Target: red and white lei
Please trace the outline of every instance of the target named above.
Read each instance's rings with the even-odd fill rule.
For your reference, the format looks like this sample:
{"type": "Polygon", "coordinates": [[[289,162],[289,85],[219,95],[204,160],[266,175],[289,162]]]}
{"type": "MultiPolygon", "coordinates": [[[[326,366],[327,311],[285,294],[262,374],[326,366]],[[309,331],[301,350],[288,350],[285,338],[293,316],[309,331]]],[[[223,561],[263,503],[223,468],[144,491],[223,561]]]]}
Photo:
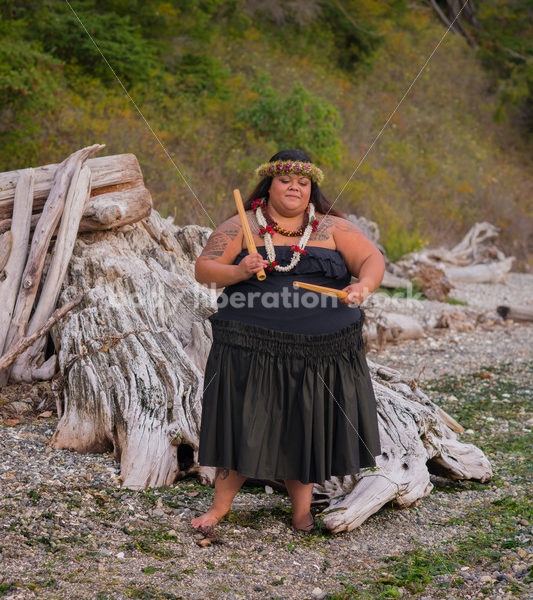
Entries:
{"type": "Polygon", "coordinates": [[[313,201],[310,203],[309,220],[298,245],[290,245],[293,253],[290,263],[286,266],[279,266],[276,260],[275,249],[272,240],[272,236],[273,230],[267,223],[261,209],[264,202],[264,198],[260,198],[252,202],[251,210],[254,210],[257,221],[261,227],[259,235],[265,239],[265,247],[269,262],[267,269],[271,271],[274,269],[281,272],[287,272],[293,269],[300,260],[302,254],[306,254],[305,247],[312,232],[316,231],[318,222],[315,218],[315,209],[313,201]]]}

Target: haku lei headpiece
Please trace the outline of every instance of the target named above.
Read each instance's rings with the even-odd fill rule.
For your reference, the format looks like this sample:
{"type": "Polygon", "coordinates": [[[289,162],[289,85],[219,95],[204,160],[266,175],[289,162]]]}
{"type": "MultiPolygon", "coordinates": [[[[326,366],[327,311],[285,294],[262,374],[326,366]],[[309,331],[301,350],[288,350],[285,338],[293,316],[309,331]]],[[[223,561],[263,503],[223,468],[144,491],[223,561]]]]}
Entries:
{"type": "Polygon", "coordinates": [[[257,177],[271,177],[288,174],[299,174],[307,177],[319,184],[323,181],[324,177],[322,170],[312,163],[292,160],[279,160],[277,161],[265,163],[261,165],[256,169],[255,173],[257,177]]]}
{"type": "Polygon", "coordinates": [[[315,217],[315,210],[314,203],[310,201],[309,220],[298,245],[291,245],[292,257],[288,266],[279,266],[276,260],[275,250],[272,239],[272,235],[275,231],[267,224],[261,208],[265,205],[265,198],[261,198],[253,201],[251,207],[255,212],[256,218],[260,226],[260,236],[265,240],[265,247],[269,263],[267,267],[269,271],[275,270],[281,272],[287,272],[293,269],[300,260],[302,254],[306,254],[305,247],[312,232],[316,231],[318,226],[318,221],[315,217]]]}

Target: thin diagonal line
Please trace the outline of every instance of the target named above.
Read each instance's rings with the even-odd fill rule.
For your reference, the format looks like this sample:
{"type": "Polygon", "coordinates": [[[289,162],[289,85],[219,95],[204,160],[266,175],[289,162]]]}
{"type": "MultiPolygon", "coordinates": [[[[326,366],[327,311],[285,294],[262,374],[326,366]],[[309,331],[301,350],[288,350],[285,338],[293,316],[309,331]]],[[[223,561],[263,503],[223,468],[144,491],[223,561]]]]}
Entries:
{"type": "MultiPolygon", "coordinates": [[[[319,373],[317,371],[317,374],[320,378],[328,391],[343,413],[349,423],[354,430],[361,441],[367,449],[371,456],[372,454],[367,445],[360,435],[358,431],[353,424],[346,414],[333,394],[319,373]]],[[[399,483],[393,482],[390,478],[383,474],[381,475],[385,477],[388,483],[392,489],[397,488],[394,499],[404,508],[408,508],[408,506],[402,499],[400,495],[401,491],[399,483]]],[[[446,567],[444,560],[436,556],[436,560],[441,564],[446,567]]],[[[327,507],[323,512],[324,515],[327,515],[327,507]]],[[[380,475],[380,473],[376,474],[380,475]]]]}
{"type": "MultiPolygon", "coordinates": [[[[374,145],[381,135],[387,125],[417,80],[448,33],[450,29],[451,29],[469,0],[466,0],[465,2],[434,49],[421,68],[397,105],[390,115],[380,131],[368,149],[363,156],[353,172],[348,179],[335,199],[335,200],[325,215],[326,217],[344,191],[347,186],[350,182],[366,157],[374,145]]],[[[323,218],[317,230],[319,230],[324,220],[323,218]]]]}
{"type": "Polygon", "coordinates": [[[125,87],[96,42],[91,35],[68,0],[65,0],[74,15],[92,42],[119,83],[128,98],[134,106],[143,120],[145,124],[154,136],[168,158],[181,177],[188,188],[199,204],[214,228],[216,228],[215,224],[194,191],[181,171],[170,155],[166,148],[141,111],[125,87]]]}

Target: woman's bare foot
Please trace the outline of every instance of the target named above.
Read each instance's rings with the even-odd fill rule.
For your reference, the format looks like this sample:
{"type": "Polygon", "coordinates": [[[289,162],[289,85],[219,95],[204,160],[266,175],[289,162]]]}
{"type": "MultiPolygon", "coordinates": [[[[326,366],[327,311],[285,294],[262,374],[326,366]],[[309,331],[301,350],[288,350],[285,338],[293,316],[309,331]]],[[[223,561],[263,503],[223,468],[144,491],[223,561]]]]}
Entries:
{"type": "Polygon", "coordinates": [[[299,517],[293,516],[292,523],[293,528],[297,530],[304,531],[311,531],[314,527],[314,518],[310,512],[299,517]]]}
{"type": "Polygon", "coordinates": [[[193,528],[199,531],[212,527],[217,524],[224,517],[227,512],[222,513],[215,510],[216,509],[211,508],[205,513],[191,520],[191,524],[193,528]]]}

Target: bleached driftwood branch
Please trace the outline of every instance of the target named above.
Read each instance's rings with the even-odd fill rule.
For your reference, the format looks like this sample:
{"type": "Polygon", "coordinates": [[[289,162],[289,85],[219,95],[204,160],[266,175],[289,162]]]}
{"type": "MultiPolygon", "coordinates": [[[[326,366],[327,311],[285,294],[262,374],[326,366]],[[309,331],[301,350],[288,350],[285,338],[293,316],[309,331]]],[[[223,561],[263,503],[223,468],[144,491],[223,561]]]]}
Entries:
{"type": "MultiPolygon", "coordinates": [[[[69,188],[53,253],[53,257],[44,282],[37,305],[28,324],[25,335],[28,336],[38,330],[54,311],[72,253],[78,232],[79,223],[86,203],[89,197],[91,185],[91,171],[86,164],[73,175],[69,188]]],[[[55,355],[48,359],[48,368],[43,364],[46,343],[46,339],[42,337],[16,360],[12,367],[11,378],[15,381],[24,381],[29,382],[38,378],[49,379],[54,375],[56,359],[55,355]],[[35,371],[39,369],[39,378],[35,371]]]]}
{"type": "Polygon", "coordinates": [[[30,168],[22,171],[18,179],[14,203],[14,212],[13,221],[10,232],[12,237],[12,248],[4,268],[4,279],[0,283],[0,305],[2,309],[0,313],[0,355],[4,350],[5,342],[8,332],[26,260],[30,231],[30,222],[33,197],[34,171],[30,168]]]}
{"type": "MultiPolygon", "coordinates": [[[[89,158],[86,163],[92,174],[92,190],[101,193],[114,190],[116,186],[124,186],[128,184],[137,184],[143,180],[142,173],[137,159],[134,154],[123,154],[89,158]]],[[[63,163],[55,163],[34,168],[34,186],[35,212],[40,212],[53,186],[57,171],[63,163]]],[[[13,200],[18,179],[25,169],[6,172],[0,174],[0,219],[9,218],[12,212],[13,200]]]]}
{"type": "Polygon", "coordinates": [[[75,298],[56,310],[39,329],[32,334],[19,340],[15,346],[6,353],[0,357],[0,371],[9,366],[21,354],[37,340],[44,335],[75,306],[81,302],[82,296],[80,293],[75,298]]]}
{"type": "MultiPolygon", "coordinates": [[[[61,217],[67,195],[72,196],[75,192],[75,187],[70,187],[71,179],[76,180],[83,163],[88,157],[101,149],[102,145],[96,144],[77,151],[64,160],[56,171],[54,182],[33,236],[27,262],[23,273],[15,306],[4,345],[4,353],[14,346],[24,335],[30,314],[36,297],[47,250],[53,233],[61,217]]],[[[8,367],[0,373],[0,384],[4,385],[9,379],[11,369],[8,367]]]]}
{"type": "MultiPolygon", "coordinates": [[[[80,222],[79,231],[99,231],[123,226],[149,216],[152,205],[151,194],[144,185],[141,170],[134,154],[122,154],[108,157],[100,157],[87,160],[87,166],[91,171],[91,192],[80,222]]],[[[13,183],[19,180],[22,171],[0,174],[0,197],[4,197],[0,202],[0,234],[10,228],[13,209],[13,202],[10,197],[13,183]]],[[[48,189],[50,175],[56,172],[56,164],[35,169],[38,187],[35,192],[30,230],[33,231],[41,215],[44,204],[42,194],[48,189]]],[[[55,229],[53,236],[57,233],[55,229]]]]}

